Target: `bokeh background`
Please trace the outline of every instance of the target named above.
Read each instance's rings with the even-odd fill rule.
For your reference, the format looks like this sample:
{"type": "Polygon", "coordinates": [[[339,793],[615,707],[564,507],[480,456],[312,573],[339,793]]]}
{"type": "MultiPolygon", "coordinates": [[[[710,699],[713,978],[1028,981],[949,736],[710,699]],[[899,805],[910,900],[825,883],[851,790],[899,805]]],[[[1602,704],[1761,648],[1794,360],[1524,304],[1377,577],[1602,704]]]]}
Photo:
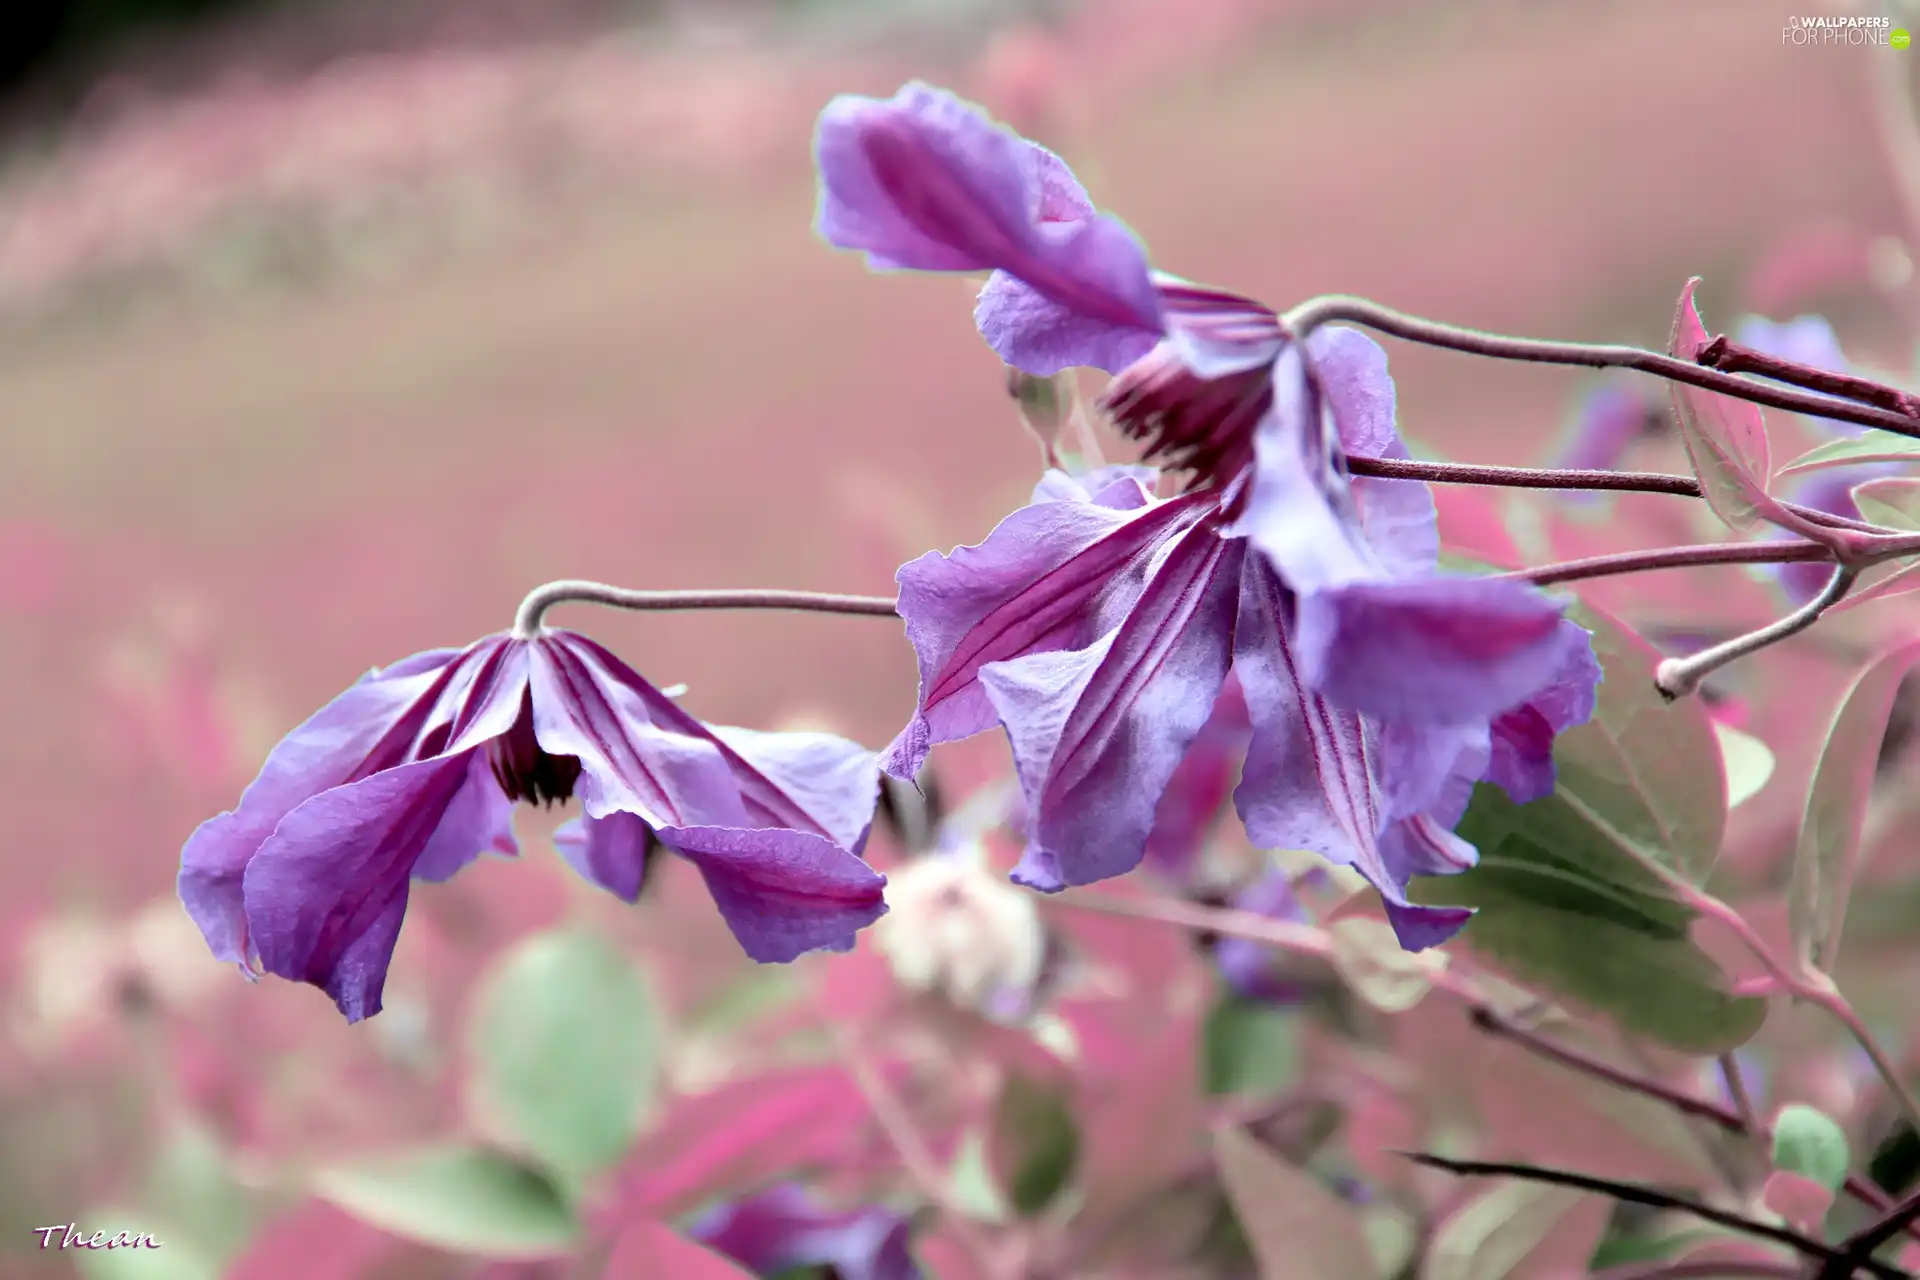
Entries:
{"type": "MultiPolygon", "coordinates": [[[[259,1224],[248,1197],[314,1153],[445,1132],[457,1105],[460,1013],[473,978],[507,941],[585,907],[527,812],[521,861],[490,860],[417,896],[380,1019],[347,1029],[315,990],[243,981],[211,960],[171,896],[179,845],[199,820],[231,805],[271,742],[368,667],[503,628],[527,587],[563,575],[656,587],[783,586],[880,594],[904,559],[978,538],[1031,487],[1037,456],[970,321],[970,281],[873,276],[811,235],[810,123],[836,91],[887,93],[910,76],[947,84],[1060,151],[1169,269],[1285,305],[1322,291],[1359,292],[1411,311],[1501,331],[1664,345],[1672,297],[1696,273],[1708,319],[1824,311],[1854,355],[1908,368],[1920,178],[1887,51],[1783,45],[1788,8],[1771,0],[1401,3],[1384,0],[656,0],[389,0],[249,6],[94,2],[21,8],[0,114],[0,1275],[71,1275],[75,1256],[36,1252],[31,1228],[126,1204],[130,1222],[194,1222],[165,1275],[220,1274],[259,1224]]],[[[771,615],[593,616],[567,615],[718,723],[826,725],[878,746],[904,721],[916,684],[911,654],[890,622],[771,615]]],[[[1455,458],[1536,463],[1553,453],[1582,381],[1565,371],[1499,366],[1393,345],[1405,431],[1455,458]]],[[[737,978],[740,964],[689,876],[611,926],[675,954],[681,995],[737,978]]],[[[1733,571],[1674,591],[1667,622],[1715,609],[1733,571]]],[[[1486,501],[1447,497],[1450,533],[1493,541],[1486,501]]],[[[415,1251],[380,1275],[460,1274],[415,1251]]],[[[1813,748],[1774,742],[1787,777],[1813,748]]],[[[985,774],[997,745],[956,765],[985,774]]]]}

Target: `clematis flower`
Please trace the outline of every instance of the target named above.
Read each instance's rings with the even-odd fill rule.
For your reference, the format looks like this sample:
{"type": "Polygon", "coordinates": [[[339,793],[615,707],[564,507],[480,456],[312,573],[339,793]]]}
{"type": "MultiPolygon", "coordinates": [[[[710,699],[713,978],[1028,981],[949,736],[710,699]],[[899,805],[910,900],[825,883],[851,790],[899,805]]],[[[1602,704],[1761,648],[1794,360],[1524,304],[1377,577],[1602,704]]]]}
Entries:
{"type": "MultiPolygon", "coordinates": [[[[1829,322],[1816,314],[1806,314],[1785,322],[1777,323],[1758,316],[1747,316],[1735,330],[1735,341],[1756,351],[1805,366],[1830,372],[1849,373],[1852,369],[1829,322]]],[[[1815,418],[1809,420],[1823,430],[1839,436],[1857,437],[1867,429],[1863,426],[1832,419],[1815,418]]]]}
{"type": "MultiPolygon", "coordinates": [[[[820,179],[816,229],[837,247],[861,250],[876,268],[991,273],[975,316],[990,346],[1010,364],[1039,377],[1084,364],[1117,373],[1103,403],[1121,429],[1147,443],[1146,456],[1191,474],[1190,492],[1212,490],[1212,497],[1149,517],[1147,523],[1230,533],[1257,548],[1287,593],[1296,659],[1306,683],[1353,710],[1444,723],[1502,711],[1538,689],[1559,658],[1561,605],[1522,581],[1440,573],[1429,548],[1363,536],[1345,461],[1348,448],[1394,458],[1407,455],[1375,402],[1392,394],[1378,350],[1359,335],[1315,336],[1310,367],[1269,308],[1149,269],[1143,248],[1118,220],[1097,211],[1064,162],[943,91],[913,82],[888,100],[842,95],[822,111],[815,140],[820,179]],[[1354,429],[1327,423],[1327,404],[1346,408],[1354,429]],[[1202,519],[1202,505],[1217,509],[1222,519],[1202,519]]],[[[1376,493],[1377,518],[1391,522],[1393,504],[1425,502],[1424,490],[1406,486],[1376,493]]]]}
{"type": "Polygon", "coordinates": [[[750,1199],[720,1205],[700,1216],[687,1230],[687,1235],[767,1280],[791,1269],[823,1265],[841,1280],[919,1280],[923,1274],[909,1252],[910,1228],[906,1219],[878,1206],[836,1213],[822,1209],[798,1185],[782,1184],[750,1199]]]}
{"type": "Polygon", "coordinates": [[[484,851],[513,855],[512,805],[581,799],[585,818],[560,846],[581,873],[629,901],[637,896],[653,842],[692,861],[745,952],[761,962],[784,962],[817,948],[850,948],[854,933],[883,914],[883,878],[860,859],[878,793],[875,759],[858,745],[826,734],[760,732],[701,724],[597,643],[570,631],[542,630],[532,636],[498,633],[461,650],[431,650],[369,673],[279,742],[235,809],[203,823],[183,847],[178,893],[217,957],[325,989],[350,1022],[376,1013],[413,880],[444,881],[484,851]]]}
{"type": "Polygon", "coordinates": [[[1251,730],[1245,699],[1236,679],[1230,672],[1211,712],[1182,758],[1158,804],[1146,851],[1147,861],[1174,882],[1186,881],[1201,850],[1205,838],[1222,811],[1238,778],[1251,730]]]}

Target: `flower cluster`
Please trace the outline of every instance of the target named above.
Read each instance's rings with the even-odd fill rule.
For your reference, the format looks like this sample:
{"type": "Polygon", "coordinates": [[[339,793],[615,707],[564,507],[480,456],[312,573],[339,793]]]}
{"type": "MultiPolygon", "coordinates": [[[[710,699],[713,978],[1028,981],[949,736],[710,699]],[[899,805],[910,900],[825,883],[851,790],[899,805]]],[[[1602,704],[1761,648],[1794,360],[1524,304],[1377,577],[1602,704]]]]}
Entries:
{"type": "Polygon", "coordinates": [[[883,878],[862,860],[881,772],[912,780],[934,746],[1000,726],[1009,738],[1023,795],[1027,846],[1014,880],[1045,893],[1123,875],[1143,860],[1183,759],[1219,748],[1202,730],[1221,708],[1246,729],[1235,806],[1256,846],[1309,851],[1354,868],[1381,893],[1402,946],[1417,950],[1450,938],[1471,912],[1414,904],[1409,880],[1469,868],[1477,853],[1453,832],[1476,782],[1495,782],[1523,802],[1552,790],[1554,735],[1590,716],[1600,672],[1587,634],[1558,601],[1519,578],[1452,573],[1440,567],[1435,503],[1423,482],[1351,476],[1349,457],[1405,459],[1384,352],[1356,330],[1329,327],[1299,338],[1266,306],[1154,271],[1131,231],[1093,205],[1063,161],[940,90],[911,83],[890,100],[842,96],[823,111],[816,136],[820,235],[883,269],[989,273],[975,316],[988,344],[1013,367],[1040,377],[1083,366],[1113,374],[1102,409],[1180,484],[1143,465],[1072,474],[1056,469],[978,545],[923,556],[900,569],[897,609],[920,664],[920,692],[908,725],[880,756],[828,734],[762,733],[703,724],[589,638],[539,626],[539,612],[464,649],[424,652],[366,676],[278,744],[236,809],[202,825],[183,850],[180,896],[220,958],[326,989],[349,1020],[375,1014],[413,880],[443,881],[484,851],[513,854],[512,805],[581,799],[583,814],[557,837],[564,858],[588,880],[631,902],[663,852],[692,861],[747,954],[766,963],[842,948],[885,911],[883,878]]]}

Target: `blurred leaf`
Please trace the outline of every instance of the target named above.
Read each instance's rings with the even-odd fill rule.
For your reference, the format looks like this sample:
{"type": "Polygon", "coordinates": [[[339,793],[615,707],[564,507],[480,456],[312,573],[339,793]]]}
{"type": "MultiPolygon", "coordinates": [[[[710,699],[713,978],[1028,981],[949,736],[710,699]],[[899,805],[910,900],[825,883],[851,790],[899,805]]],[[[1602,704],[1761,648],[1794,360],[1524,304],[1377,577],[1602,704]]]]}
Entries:
{"type": "Polygon", "coordinates": [[[453,1252],[509,1261],[562,1257],[578,1244],[578,1225],[557,1187],[539,1172],[497,1152],[458,1146],[423,1149],[376,1157],[323,1169],[314,1176],[313,1193],[372,1226],[408,1239],[453,1252]]]}
{"type": "Polygon", "coordinates": [[[1844,1183],[1851,1164],[1851,1155],[1847,1137],[1840,1125],[1821,1111],[1803,1104],[1791,1104],[1780,1110],[1773,1127],[1772,1164],[1775,1169],[1805,1177],[1833,1192],[1844,1183]]]}
{"type": "Polygon", "coordinates": [[[1005,1189],[1008,1202],[1019,1215],[1031,1217],[1042,1212],[1066,1186],[1075,1173],[1080,1153],[1080,1134],[1066,1087],[1043,1084],[1018,1073],[1009,1073],[1001,1086],[987,1138],[986,1155],[997,1184],[1005,1189]]]}
{"type": "Polygon", "coordinates": [[[1830,726],[1812,782],[1800,830],[1789,892],[1789,917],[1792,940],[1801,960],[1813,970],[1825,972],[1832,967],[1842,936],[1849,886],[1887,725],[1900,683],[1920,655],[1920,643],[1909,643],[1882,655],[1864,670],[1845,693],[1830,726]]]}
{"type": "Polygon", "coordinates": [[[1878,477],[1854,486],[1850,492],[1864,520],[1898,530],[1920,530],[1920,477],[1878,477]]]}
{"type": "MultiPolygon", "coordinates": [[[[88,1228],[97,1223],[110,1240],[123,1231],[130,1237],[145,1234],[159,1247],[119,1248],[69,1248],[61,1251],[85,1280],[220,1280],[223,1270],[219,1259],[190,1239],[166,1229],[152,1217],[104,1208],[82,1216],[81,1227],[88,1228]]],[[[59,1249],[60,1239],[56,1234],[52,1248],[59,1249]]],[[[87,1238],[91,1238],[95,1230],[87,1229],[87,1238]]]]}
{"type": "Polygon", "coordinates": [[[1415,1007],[1431,989],[1433,978],[1445,969],[1449,960],[1445,952],[1437,949],[1414,953],[1402,948],[1389,923],[1366,917],[1348,917],[1331,924],[1333,963],[1344,980],[1365,1001],[1386,1013],[1400,1013],[1415,1007]]]}
{"type": "Polygon", "coordinates": [[[1870,428],[1861,437],[1836,439],[1824,443],[1794,459],[1776,473],[1778,477],[1839,466],[1885,462],[1920,462],[1920,440],[1870,428]]]}
{"type": "Polygon", "coordinates": [[[1290,1164],[1255,1139],[1236,1129],[1224,1126],[1214,1132],[1214,1157],[1238,1220],[1260,1266],[1262,1280],[1361,1280],[1378,1275],[1372,1247],[1356,1212],[1308,1172],[1290,1164]]]}
{"type": "Polygon", "coordinates": [[[1360,1210],[1362,1229],[1374,1256],[1376,1276],[1399,1276],[1412,1259],[1421,1242],[1419,1225],[1406,1211],[1381,1204],[1374,1204],[1360,1210]]]}
{"type": "Polygon", "coordinates": [[[752,1280],[752,1273],[739,1267],[730,1260],[656,1222],[642,1221],[627,1224],[618,1236],[602,1276],[606,1280],[743,1280],[752,1280]]]}
{"type": "Polygon", "coordinates": [[[1767,1178],[1762,1188],[1761,1201],[1765,1208],[1785,1221],[1788,1226],[1803,1232],[1816,1232],[1824,1222],[1835,1201],[1834,1190],[1816,1179],[1782,1169],[1776,1169],[1767,1178]]]}
{"type": "Polygon", "coordinates": [[[1275,1090],[1292,1081],[1296,1068],[1301,1015],[1294,1010],[1272,1006],[1224,992],[1209,1013],[1202,1032],[1206,1094],[1212,1096],[1275,1090]]]}
{"type": "Polygon", "coordinates": [[[245,1245],[254,1224],[251,1200],[231,1174],[227,1154],[207,1128],[190,1121],[178,1124],[155,1156],[143,1202],[210,1257],[225,1263],[245,1245]]]}
{"type": "Polygon", "coordinates": [[[1727,803],[1730,810],[1761,792],[1776,768],[1776,759],[1770,748],[1762,741],[1740,730],[1716,721],[1713,726],[1720,743],[1727,782],[1727,803]]]}
{"type": "MultiPolygon", "coordinates": [[[[1762,409],[1757,404],[1675,382],[1669,385],[1681,436],[1709,507],[1735,530],[1749,530],[1779,507],[1766,493],[1770,477],[1770,451],[1762,409]]],[[[1693,301],[1698,277],[1688,280],[1678,301],[1669,347],[1670,355],[1690,362],[1711,341],[1693,301]]]]}
{"type": "Polygon", "coordinates": [[[947,1176],[954,1206],[983,1222],[1005,1223],[1011,1215],[988,1157],[986,1129],[976,1126],[962,1134],[947,1176]]]}
{"type": "Polygon", "coordinates": [[[534,935],[511,947],[485,981],[469,1031],[476,1098],[488,1116],[498,1116],[517,1145],[559,1174],[575,1180],[612,1166],[630,1146],[653,1099],[658,1074],[656,1014],[642,976],[631,959],[610,942],[594,934],[564,928],[534,935]]]}
{"type": "Polygon", "coordinates": [[[1703,1243],[1724,1238],[1726,1233],[1712,1228],[1687,1227],[1676,1230],[1663,1230],[1671,1220],[1655,1219],[1645,1227],[1647,1234],[1608,1234],[1596,1247],[1588,1263],[1589,1272],[1597,1272],[1643,1263],[1655,1263],[1668,1261],[1703,1243]]]}
{"type": "Polygon", "coordinates": [[[1583,1199],[1583,1193],[1559,1186],[1503,1180],[1462,1205],[1437,1226],[1431,1241],[1421,1280],[1504,1280],[1554,1231],[1561,1219],[1583,1199]]]}

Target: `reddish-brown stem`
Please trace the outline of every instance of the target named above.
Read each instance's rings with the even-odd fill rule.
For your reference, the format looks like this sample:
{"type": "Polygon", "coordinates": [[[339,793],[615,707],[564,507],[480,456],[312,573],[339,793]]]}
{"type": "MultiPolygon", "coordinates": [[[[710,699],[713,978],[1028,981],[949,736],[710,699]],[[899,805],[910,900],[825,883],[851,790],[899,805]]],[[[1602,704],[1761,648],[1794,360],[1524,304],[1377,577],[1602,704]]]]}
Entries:
{"type": "Polygon", "coordinates": [[[1740,345],[1722,335],[1713,339],[1695,357],[1697,364],[1732,374],[1754,374],[1822,393],[1881,407],[1920,421],[1920,398],[1900,389],[1849,374],[1812,368],[1740,345]]]}

